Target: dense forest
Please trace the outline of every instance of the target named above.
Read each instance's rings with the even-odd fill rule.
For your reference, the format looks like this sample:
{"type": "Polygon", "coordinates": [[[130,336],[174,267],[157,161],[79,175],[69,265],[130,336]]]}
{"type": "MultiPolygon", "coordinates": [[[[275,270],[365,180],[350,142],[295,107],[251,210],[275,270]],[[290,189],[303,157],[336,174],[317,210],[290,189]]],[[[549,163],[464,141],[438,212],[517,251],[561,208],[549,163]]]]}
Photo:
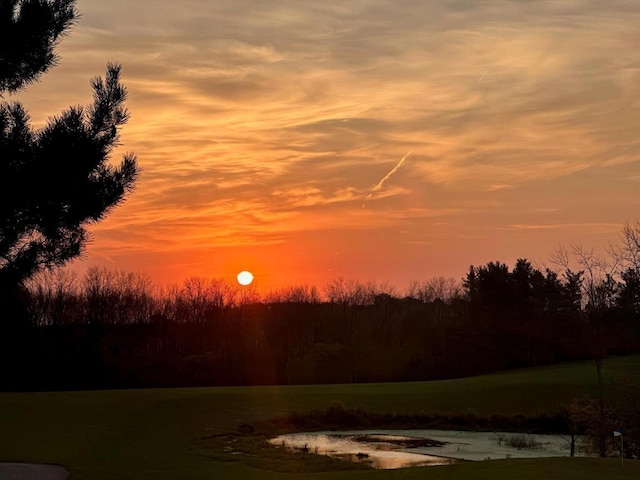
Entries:
{"type": "MultiPolygon", "coordinates": [[[[512,268],[498,261],[470,268],[463,280],[439,278],[413,283],[403,294],[388,285],[338,278],[321,289],[304,285],[259,296],[255,289],[231,285],[225,281],[190,278],[174,288],[156,288],[145,274],[92,268],[82,279],[62,269],[37,276],[22,289],[21,307],[2,320],[0,340],[2,388],[6,390],[109,388],[115,387],[286,384],[431,380],[473,375],[497,370],[583,359],[600,359],[607,355],[640,352],[640,270],[633,257],[619,255],[619,261],[605,262],[591,252],[575,247],[572,252],[558,251],[555,260],[556,270],[534,268],[530,262],[520,258],[512,268]],[[569,269],[570,258],[580,269],[569,269]]],[[[632,235],[640,229],[628,227],[632,235]]]]}

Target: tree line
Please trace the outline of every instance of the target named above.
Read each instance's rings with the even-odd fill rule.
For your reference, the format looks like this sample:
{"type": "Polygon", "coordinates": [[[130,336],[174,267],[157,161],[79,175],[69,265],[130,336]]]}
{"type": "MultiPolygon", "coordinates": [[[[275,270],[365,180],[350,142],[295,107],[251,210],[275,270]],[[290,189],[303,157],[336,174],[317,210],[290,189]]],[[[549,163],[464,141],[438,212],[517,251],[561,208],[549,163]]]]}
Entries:
{"type": "MultiPolygon", "coordinates": [[[[391,285],[337,278],[320,289],[310,286],[297,286],[261,295],[253,288],[236,286],[219,279],[189,278],[179,286],[157,288],[145,274],[91,268],[82,279],[62,269],[34,277],[22,290],[23,321],[3,321],[1,373],[3,389],[52,389],[152,386],[282,384],[399,381],[443,379],[586,358],[600,362],[605,355],[640,352],[640,267],[620,254],[614,262],[617,268],[601,275],[604,262],[578,249],[556,255],[562,260],[570,256],[578,268],[536,268],[526,259],[518,259],[512,268],[498,261],[471,267],[462,280],[438,278],[412,283],[405,293],[396,291],[391,285]]],[[[626,225],[623,236],[626,240],[640,239],[640,223],[626,225]]]]}

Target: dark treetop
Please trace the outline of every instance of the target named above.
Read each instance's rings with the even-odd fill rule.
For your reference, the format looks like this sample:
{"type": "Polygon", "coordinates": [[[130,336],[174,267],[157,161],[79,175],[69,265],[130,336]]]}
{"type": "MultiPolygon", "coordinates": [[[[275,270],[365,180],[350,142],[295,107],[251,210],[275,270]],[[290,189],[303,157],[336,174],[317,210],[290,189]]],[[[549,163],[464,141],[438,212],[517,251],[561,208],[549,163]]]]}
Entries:
{"type": "MultiPolygon", "coordinates": [[[[86,107],[72,107],[50,120],[43,130],[34,130],[30,127],[28,114],[20,103],[0,103],[0,291],[8,292],[41,269],[59,266],[80,255],[88,239],[87,226],[100,220],[122,201],[133,187],[138,174],[136,158],[129,153],[118,165],[108,163],[109,155],[117,144],[119,127],[127,121],[128,113],[123,105],[127,90],[119,83],[120,65],[108,64],[105,80],[99,77],[91,80],[94,93],[93,103],[86,107]]],[[[77,16],[72,0],[6,1],[0,2],[0,94],[14,91],[38,78],[55,60],[53,49],[59,37],[77,16]]]]}

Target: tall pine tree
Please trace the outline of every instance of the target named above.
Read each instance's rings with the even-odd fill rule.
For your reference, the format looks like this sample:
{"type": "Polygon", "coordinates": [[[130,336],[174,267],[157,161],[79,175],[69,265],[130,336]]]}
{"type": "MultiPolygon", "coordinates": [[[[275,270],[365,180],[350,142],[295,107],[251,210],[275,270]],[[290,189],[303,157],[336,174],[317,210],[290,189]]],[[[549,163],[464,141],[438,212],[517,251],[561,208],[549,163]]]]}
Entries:
{"type": "Polygon", "coordinates": [[[129,114],[123,104],[126,98],[126,90],[119,81],[120,65],[108,64],[105,79],[97,77],[91,80],[93,103],[86,107],[72,107],[50,119],[44,128],[37,130],[31,128],[28,113],[19,102],[6,102],[6,97],[34,81],[56,63],[54,49],[62,35],[70,28],[78,17],[74,0],[1,0],[0,5],[0,96],[4,100],[0,105],[0,303],[11,302],[25,280],[40,270],[60,266],[81,254],[88,240],[87,227],[105,217],[133,188],[139,171],[135,157],[128,153],[117,166],[107,161],[118,141],[120,127],[127,121],[129,114]]]}

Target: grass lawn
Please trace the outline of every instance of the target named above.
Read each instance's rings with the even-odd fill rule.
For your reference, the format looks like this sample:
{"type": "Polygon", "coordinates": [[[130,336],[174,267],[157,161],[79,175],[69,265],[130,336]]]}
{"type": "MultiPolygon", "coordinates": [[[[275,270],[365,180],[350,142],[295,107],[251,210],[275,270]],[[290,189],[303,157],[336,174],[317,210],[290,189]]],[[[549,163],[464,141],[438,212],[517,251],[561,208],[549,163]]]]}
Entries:
{"type": "MultiPolygon", "coordinates": [[[[321,473],[306,473],[310,467],[296,458],[288,471],[299,469],[300,473],[284,474],[273,470],[283,456],[271,458],[269,452],[249,458],[234,457],[223,450],[225,434],[234,431],[238,425],[298,411],[323,409],[338,401],[348,408],[361,407],[369,411],[396,413],[473,412],[481,415],[554,412],[559,405],[584,392],[594,392],[596,388],[595,366],[591,361],[557,366],[514,371],[463,379],[432,382],[271,387],[239,387],[0,394],[0,460],[62,464],[72,472],[72,479],[190,479],[233,478],[258,479],[284,478],[353,479],[503,479],[640,478],[640,462],[627,461],[623,470],[615,459],[568,459],[514,460],[463,463],[455,466],[385,471],[341,470],[338,463],[330,462],[320,468],[333,471],[321,473]]],[[[605,383],[624,371],[640,372],[640,356],[607,359],[604,364],[605,383]]]]}

